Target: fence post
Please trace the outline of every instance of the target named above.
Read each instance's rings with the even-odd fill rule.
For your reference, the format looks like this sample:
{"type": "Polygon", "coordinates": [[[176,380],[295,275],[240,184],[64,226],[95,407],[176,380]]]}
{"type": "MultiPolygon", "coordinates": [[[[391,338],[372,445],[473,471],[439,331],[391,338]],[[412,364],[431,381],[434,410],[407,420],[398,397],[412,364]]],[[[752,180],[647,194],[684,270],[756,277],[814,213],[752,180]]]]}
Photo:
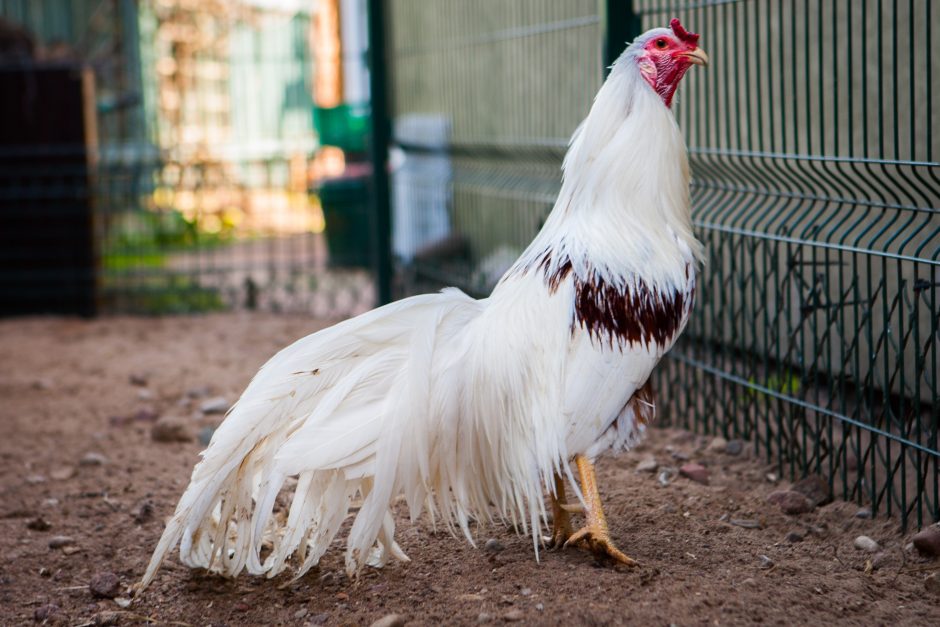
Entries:
{"type": "Polygon", "coordinates": [[[610,67],[623,51],[628,43],[641,34],[642,26],[640,16],[634,9],[634,0],[605,0],[603,19],[604,34],[603,55],[604,77],[608,74],[610,67]]]}
{"type": "Polygon", "coordinates": [[[368,56],[370,77],[371,121],[369,150],[372,164],[372,225],[373,263],[376,285],[377,304],[382,305],[391,301],[392,258],[391,253],[391,221],[388,158],[390,135],[390,124],[387,97],[384,0],[368,0],[368,56]]]}

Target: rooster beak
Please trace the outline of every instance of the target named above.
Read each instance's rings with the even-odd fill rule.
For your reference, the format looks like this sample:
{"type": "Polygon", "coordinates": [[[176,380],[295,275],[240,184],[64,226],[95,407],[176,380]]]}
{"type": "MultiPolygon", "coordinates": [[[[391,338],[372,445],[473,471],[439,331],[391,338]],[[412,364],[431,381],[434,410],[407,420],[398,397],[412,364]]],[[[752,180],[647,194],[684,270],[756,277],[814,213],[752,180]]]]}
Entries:
{"type": "Polygon", "coordinates": [[[681,56],[693,64],[701,65],[703,67],[708,65],[709,58],[705,51],[700,48],[696,48],[692,50],[684,53],[681,56]]]}

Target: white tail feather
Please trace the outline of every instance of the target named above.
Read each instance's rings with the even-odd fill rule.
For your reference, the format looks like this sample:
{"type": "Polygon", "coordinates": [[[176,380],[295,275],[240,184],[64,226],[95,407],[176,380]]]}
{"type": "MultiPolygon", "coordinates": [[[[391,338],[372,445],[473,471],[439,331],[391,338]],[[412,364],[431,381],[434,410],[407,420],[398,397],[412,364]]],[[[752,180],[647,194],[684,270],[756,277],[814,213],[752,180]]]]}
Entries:
{"type": "Polygon", "coordinates": [[[317,564],[339,531],[357,495],[363,500],[347,539],[346,568],[352,575],[365,564],[384,565],[389,558],[408,559],[394,539],[394,521],[390,508],[395,497],[403,493],[413,518],[426,506],[452,530],[460,529],[472,543],[471,523],[492,520],[491,502],[499,515],[535,532],[544,513],[540,486],[557,467],[565,466],[565,453],[533,438],[529,428],[533,408],[542,415],[552,402],[550,393],[515,399],[505,371],[518,370],[519,364],[488,364],[489,342],[507,342],[505,333],[487,327],[485,301],[473,300],[454,289],[437,294],[406,299],[300,340],[277,354],[261,369],[212,438],[158,544],[141,584],[147,585],[178,542],[182,563],[231,577],[246,569],[253,574],[278,575],[296,558],[298,576],[317,564]],[[290,477],[297,477],[287,515],[273,515],[278,496],[290,477]],[[507,450],[507,438],[520,438],[529,445],[507,450]],[[485,399],[473,393],[474,388],[493,390],[485,399]]]}

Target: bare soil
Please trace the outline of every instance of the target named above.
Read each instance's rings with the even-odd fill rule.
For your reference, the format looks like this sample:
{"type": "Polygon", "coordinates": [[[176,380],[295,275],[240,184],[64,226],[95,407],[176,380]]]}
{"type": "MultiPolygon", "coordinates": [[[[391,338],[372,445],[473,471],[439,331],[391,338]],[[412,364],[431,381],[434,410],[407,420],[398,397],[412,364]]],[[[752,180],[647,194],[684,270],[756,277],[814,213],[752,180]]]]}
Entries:
{"type": "Polygon", "coordinates": [[[530,539],[505,528],[479,529],[478,549],[423,520],[410,524],[403,508],[398,512],[400,543],[413,561],[367,571],[356,582],[344,576],[339,546],[327,554],[319,567],[296,582],[242,576],[232,582],[184,568],[172,558],[151,588],[127,605],[127,587],[137,581],[203,447],[198,441],[161,443],[150,438],[154,414],[179,418],[193,435],[220,420],[197,411],[206,393],[233,401],[259,366],[280,347],[326,324],[297,317],[256,314],[220,314],[199,317],[71,319],[47,318],[0,320],[0,624],[31,624],[37,618],[50,624],[316,625],[365,625],[394,612],[411,624],[472,624],[513,620],[528,624],[868,624],[940,625],[940,597],[925,590],[924,579],[939,566],[910,548],[895,520],[858,518],[859,504],[839,501],[790,517],[766,501],[767,494],[788,485],[746,447],[740,456],[709,448],[710,438],[656,428],[636,451],[599,461],[599,478],[615,542],[642,565],[631,569],[600,565],[583,550],[543,551],[536,562],[530,539]],[[709,468],[708,486],[675,475],[662,486],[657,473],[637,472],[637,463],[652,456],[664,466],[679,467],[687,458],[709,468]],[[118,599],[96,598],[88,587],[94,574],[111,572],[119,578],[118,599]],[[858,535],[870,536],[881,545],[880,553],[867,553],[852,546],[858,535]],[[69,536],[72,544],[50,549],[54,536],[69,536]],[[490,537],[502,545],[501,551],[482,548],[490,537]]]}

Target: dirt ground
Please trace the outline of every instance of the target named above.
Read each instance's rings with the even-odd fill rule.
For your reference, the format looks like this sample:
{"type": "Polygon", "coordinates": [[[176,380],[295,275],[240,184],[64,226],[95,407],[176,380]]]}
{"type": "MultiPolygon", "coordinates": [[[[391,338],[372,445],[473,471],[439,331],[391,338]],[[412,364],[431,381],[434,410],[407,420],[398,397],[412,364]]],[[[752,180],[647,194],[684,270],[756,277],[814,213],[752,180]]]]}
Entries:
{"type": "Polygon", "coordinates": [[[74,319],[42,318],[0,321],[0,624],[133,624],[146,622],[181,625],[366,625],[393,612],[418,625],[516,621],[527,624],[721,625],[726,624],[940,624],[940,595],[927,591],[923,580],[939,566],[910,548],[893,520],[858,518],[859,504],[836,502],[790,517],[766,501],[768,493],[788,486],[746,448],[737,456],[701,436],[655,428],[640,449],[599,462],[599,478],[615,542],[643,565],[632,569],[604,567],[582,550],[544,551],[536,563],[530,540],[504,528],[481,529],[478,550],[421,520],[412,525],[399,510],[399,541],[413,561],[368,571],[356,582],[343,575],[341,550],[334,546],[318,567],[297,582],[242,576],[232,582],[185,569],[173,557],[144,595],[129,601],[126,589],[138,579],[202,448],[199,441],[156,443],[150,434],[156,415],[173,418],[189,433],[206,435],[220,417],[198,411],[213,396],[233,401],[258,367],[278,348],[323,325],[308,319],[258,314],[228,314],[199,317],[74,319]],[[638,463],[652,457],[663,466],[678,467],[689,461],[706,465],[710,476],[708,486],[669,473],[638,471],[638,463]],[[870,554],[853,546],[859,534],[875,539],[882,548],[870,554]],[[88,586],[97,574],[96,588],[117,599],[95,597],[88,586]]]}

